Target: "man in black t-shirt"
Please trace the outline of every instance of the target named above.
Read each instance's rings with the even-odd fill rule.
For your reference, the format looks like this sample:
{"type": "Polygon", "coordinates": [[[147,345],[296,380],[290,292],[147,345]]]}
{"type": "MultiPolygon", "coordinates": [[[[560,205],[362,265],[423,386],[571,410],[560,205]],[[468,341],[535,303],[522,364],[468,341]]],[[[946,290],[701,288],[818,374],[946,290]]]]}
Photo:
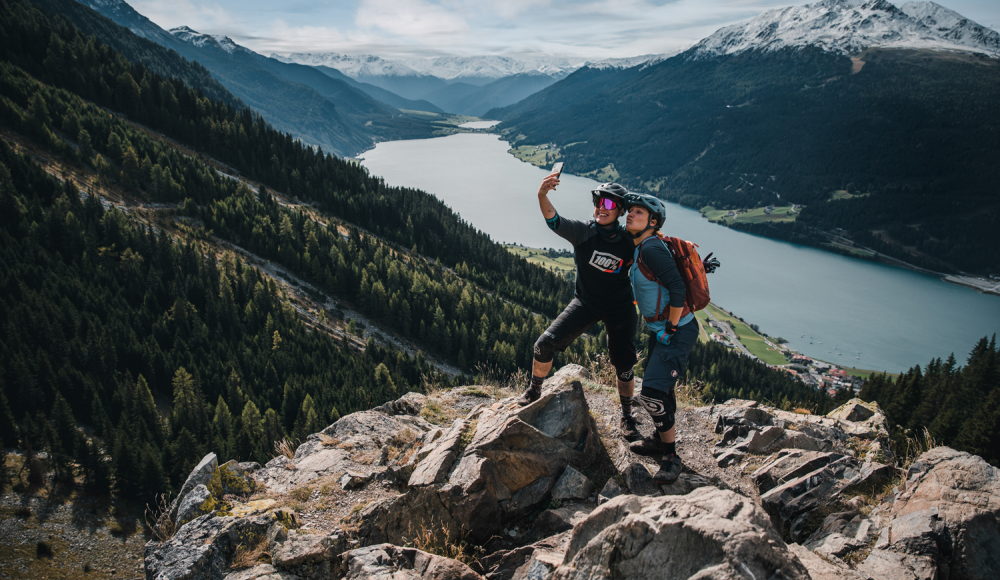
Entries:
{"type": "Polygon", "coordinates": [[[641,438],[631,411],[634,394],[633,368],[637,360],[634,338],[638,321],[628,274],[634,248],[631,238],[619,225],[618,220],[624,212],[623,204],[627,189],[616,183],[606,183],[593,190],[594,220],[586,223],[559,216],[547,195],[559,184],[559,174],[551,174],[543,180],[538,191],[540,209],[550,229],[573,245],[576,270],[575,297],[535,342],[531,381],[521,400],[526,406],[539,398],[543,381],[551,369],[554,353],[563,351],[574,340],[599,321],[605,323],[610,359],[615,368],[622,411],[620,426],[623,437],[631,441],[641,438]]]}

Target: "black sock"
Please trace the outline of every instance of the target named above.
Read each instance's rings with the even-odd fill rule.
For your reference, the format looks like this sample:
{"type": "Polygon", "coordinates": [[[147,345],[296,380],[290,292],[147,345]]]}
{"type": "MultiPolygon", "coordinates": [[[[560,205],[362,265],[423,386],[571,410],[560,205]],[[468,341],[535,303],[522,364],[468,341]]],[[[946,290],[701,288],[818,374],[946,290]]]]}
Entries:
{"type": "Polygon", "coordinates": [[[530,387],[540,391],[542,385],[546,377],[540,377],[533,375],[531,376],[530,387]]]}
{"type": "Polygon", "coordinates": [[[664,443],[664,451],[666,455],[676,455],[676,442],[672,442],[668,443],[664,443]]]}
{"type": "Polygon", "coordinates": [[[633,397],[620,396],[620,401],[622,409],[622,416],[626,417],[630,417],[632,414],[632,409],[633,397]]]}

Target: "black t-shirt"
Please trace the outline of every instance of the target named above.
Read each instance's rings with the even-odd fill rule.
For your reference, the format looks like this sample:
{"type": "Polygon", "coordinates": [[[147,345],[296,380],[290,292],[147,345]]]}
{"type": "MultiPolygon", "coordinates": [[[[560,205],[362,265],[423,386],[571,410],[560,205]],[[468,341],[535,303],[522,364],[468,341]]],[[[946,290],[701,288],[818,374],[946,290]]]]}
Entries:
{"type": "Polygon", "coordinates": [[[596,223],[592,221],[587,223],[558,216],[550,220],[546,220],[549,226],[556,234],[570,242],[574,248],[574,258],[577,272],[575,294],[586,305],[602,310],[621,307],[632,304],[633,300],[629,273],[634,251],[634,244],[621,227],[616,225],[617,235],[613,240],[601,234],[596,223]]]}

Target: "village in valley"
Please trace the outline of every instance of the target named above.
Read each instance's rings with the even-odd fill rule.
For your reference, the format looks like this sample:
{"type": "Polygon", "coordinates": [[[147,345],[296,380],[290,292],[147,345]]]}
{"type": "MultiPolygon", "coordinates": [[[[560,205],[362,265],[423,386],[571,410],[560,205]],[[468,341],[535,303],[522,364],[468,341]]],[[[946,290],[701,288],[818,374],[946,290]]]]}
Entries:
{"type": "Polygon", "coordinates": [[[815,389],[825,389],[830,396],[834,396],[843,389],[852,389],[855,393],[859,390],[865,378],[871,372],[845,368],[828,362],[817,360],[786,347],[783,343],[783,339],[772,339],[741,319],[723,310],[714,304],[710,304],[705,310],[698,312],[698,318],[704,332],[703,339],[712,340],[725,345],[743,355],[763,362],[773,369],[787,372],[815,389]]]}

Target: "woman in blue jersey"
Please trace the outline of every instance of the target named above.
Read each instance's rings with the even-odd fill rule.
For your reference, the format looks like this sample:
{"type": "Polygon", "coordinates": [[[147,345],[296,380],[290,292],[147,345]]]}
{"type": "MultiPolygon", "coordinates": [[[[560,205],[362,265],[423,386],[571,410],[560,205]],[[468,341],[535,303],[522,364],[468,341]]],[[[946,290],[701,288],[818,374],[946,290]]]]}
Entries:
{"type": "Polygon", "coordinates": [[[672,253],[656,234],[664,222],[665,207],[661,200],[649,195],[629,193],[624,200],[628,211],[625,229],[631,234],[634,245],[633,264],[630,271],[635,299],[641,315],[646,319],[649,338],[642,385],[639,400],[651,415],[656,430],[652,437],[631,443],[629,448],[635,453],[656,458],[660,464],[660,468],[653,478],[657,483],[674,483],[684,467],[676,450],[675,417],[676,407],[675,386],[679,378],[685,375],[688,357],[699,335],[698,325],[693,313],[685,305],[686,289],[672,253]],[[640,257],[644,266],[652,273],[654,280],[650,280],[636,270],[640,257]]]}

